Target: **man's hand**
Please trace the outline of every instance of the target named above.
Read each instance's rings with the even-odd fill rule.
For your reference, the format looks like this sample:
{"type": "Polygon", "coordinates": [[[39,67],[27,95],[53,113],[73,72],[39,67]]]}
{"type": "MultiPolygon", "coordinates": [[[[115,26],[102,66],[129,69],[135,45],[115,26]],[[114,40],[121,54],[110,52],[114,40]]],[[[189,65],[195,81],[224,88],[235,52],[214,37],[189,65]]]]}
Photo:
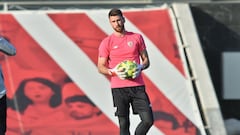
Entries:
{"type": "Polygon", "coordinates": [[[137,67],[134,73],[133,74],[132,79],[134,79],[139,76],[143,68],[143,65],[139,64],[137,64],[137,67]]]}
{"type": "Polygon", "coordinates": [[[121,79],[123,80],[126,79],[127,75],[126,74],[125,68],[124,70],[123,68],[121,69],[122,68],[118,69],[118,65],[116,66],[112,69],[109,69],[109,74],[112,76],[117,76],[121,79]]]}

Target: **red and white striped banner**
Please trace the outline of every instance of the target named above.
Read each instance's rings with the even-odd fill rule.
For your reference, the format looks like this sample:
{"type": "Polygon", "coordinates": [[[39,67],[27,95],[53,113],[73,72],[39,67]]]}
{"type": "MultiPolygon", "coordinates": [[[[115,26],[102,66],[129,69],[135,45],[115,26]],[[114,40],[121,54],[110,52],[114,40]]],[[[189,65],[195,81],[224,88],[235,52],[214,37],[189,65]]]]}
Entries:
{"type": "MultiPolygon", "coordinates": [[[[8,97],[11,104],[8,109],[8,131],[7,135],[22,135],[23,133],[27,135],[77,135],[81,134],[92,135],[118,135],[118,123],[117,119],[114,115],[114,111],[110,89],[109,78],[99,74],[97,68],[98,46],[103,38],[112,33],[112,29],[108,21],[107,16],[109,9],[100,9],[96,10],[58,11],[20,11],[0,14],[0,34],[8,38],[17,47],[17,56],[5,58],[2,62],[6,83],[8,90],[8,97]],[[22,88],[22,94],[17,94],[23,84],[24,80],[35,77],[45,78],[61,86],[60,96],[64,97],[66,93],[62,92],[67,80],[71,80],[96,106],[96,107],[102,114],[93,117],[88,119],[78,120],[68,118],[68,112],[63,99],[61,104],[57,107],[52,107],[48,105],[49,101],[47,93],[36,92],[32,86],[30,91],[25,90],[28,85],[22,88]],[[22,111],[19,111],[26,98],[22,99],[22,97],[31,97],[31,104],[27,104],[22,111]],[[37,106],[40,100],[42,104],[37,106]]],[[[126,18],[126,22],[125,26],[128,31],[133,31],[142,34],[145,41],[151,62],[151,67],[143,72],[147,91],[150,97],[153,108],[155,120],[154,126],[149,130],[149,135],[194,135],[205,134],[202,130],[202,122],[185,65],[185,60],[180,46],[178,42],[178,37],[172,17],[169,9],[164,7],[159,8],[123,9],[126,18]]],[[[137,116],[131,116],[131,132],[137,126],[139,119],[137,116]]]]}

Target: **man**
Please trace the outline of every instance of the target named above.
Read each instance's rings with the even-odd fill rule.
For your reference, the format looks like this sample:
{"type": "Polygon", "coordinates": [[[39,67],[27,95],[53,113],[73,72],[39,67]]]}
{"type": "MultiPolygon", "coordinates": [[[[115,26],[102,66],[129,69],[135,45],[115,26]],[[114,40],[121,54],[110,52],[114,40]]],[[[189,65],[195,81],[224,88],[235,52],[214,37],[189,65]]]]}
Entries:
{"type": "Polygon", "coordinates": [[[134,114],[139,114],[141,121],[135,131],[135,135],[146,135],[153,123],[153,117],[151,105],[147,94],[145,91],[145,85],[143,79],[141,75],[141,71],[147,69],[149,66],[149,59],[145,44],[143,39],[141,35],[136,33],[126,31],[124,26],[125,20],[121,10],[115,8],[110,11],[108,15],[109,21],[111,25],[114,30],[113,34],[105,38],[101,43],[99,48],[98,69],[100,73],[111,76],[111,87],[114,105],[117,109],[115,115],[118,117],[120,130],[120,135],[130,135],[129,126],[130,126],[129,113],[129,108],[131,104],[134,114]],[[135,62],[138,64],[137,69],[133,74],[132,79],[127,79],[126,76],[125,71],[117,69],[118,64],[125,60],[130,60],[135,62]]]}
{"type": "MultiPolygon", "coordinates": [[[[6,111],[7,107],[6,102],[6,88],[5,88],[3,75],[1,67],[0,68],[0,135],[5,135],[6,129],[6,111]]],[[[14,46],[7,41],[7,40],[2,37],[0,37],[0,51],[4,53],[5,54],[12,56],[16,54],[16,50],[14,46]]]]}

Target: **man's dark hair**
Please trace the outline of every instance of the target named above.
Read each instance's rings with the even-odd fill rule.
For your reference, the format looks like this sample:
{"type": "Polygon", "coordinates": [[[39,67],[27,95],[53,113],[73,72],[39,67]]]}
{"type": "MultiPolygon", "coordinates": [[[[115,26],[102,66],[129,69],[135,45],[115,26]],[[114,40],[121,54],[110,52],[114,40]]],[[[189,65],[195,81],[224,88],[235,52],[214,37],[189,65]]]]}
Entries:
{"type": "Polygon", "coordinates": [[[83,96],[75,95],[76,96],[72,96],[65,99],[65,103],[69,104],[68,103],[78,102],[82,102],[87,103],[93,106],[95,106],[95,105],[87,96],[83,96]]]}
{"type": "Polygon", "coordinates": [[[108,15],[109,19],[111,16],[123,16],[123,15],[121,10],[117,8],[114,8],[110,10],[108,15]]]}

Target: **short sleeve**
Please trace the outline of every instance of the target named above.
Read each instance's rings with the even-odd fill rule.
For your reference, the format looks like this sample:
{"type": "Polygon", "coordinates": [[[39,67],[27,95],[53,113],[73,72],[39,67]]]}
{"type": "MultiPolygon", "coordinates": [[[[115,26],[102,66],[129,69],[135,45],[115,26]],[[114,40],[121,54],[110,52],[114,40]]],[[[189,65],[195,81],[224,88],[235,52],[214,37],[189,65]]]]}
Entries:
{"type": "Polygon", "coordinates": [[[139,33],[139,52],[141,52],[146,49],[146,46],[143,38],[139,33]]]}
{"type": "Polygon", "coordinates": [[[98,57],[105,57],[105,58],[109,57],[109,40],[110,39],[106,38],[103,40],[102,41],[100,44],[99,48],[99,52],[98,57]]]}

